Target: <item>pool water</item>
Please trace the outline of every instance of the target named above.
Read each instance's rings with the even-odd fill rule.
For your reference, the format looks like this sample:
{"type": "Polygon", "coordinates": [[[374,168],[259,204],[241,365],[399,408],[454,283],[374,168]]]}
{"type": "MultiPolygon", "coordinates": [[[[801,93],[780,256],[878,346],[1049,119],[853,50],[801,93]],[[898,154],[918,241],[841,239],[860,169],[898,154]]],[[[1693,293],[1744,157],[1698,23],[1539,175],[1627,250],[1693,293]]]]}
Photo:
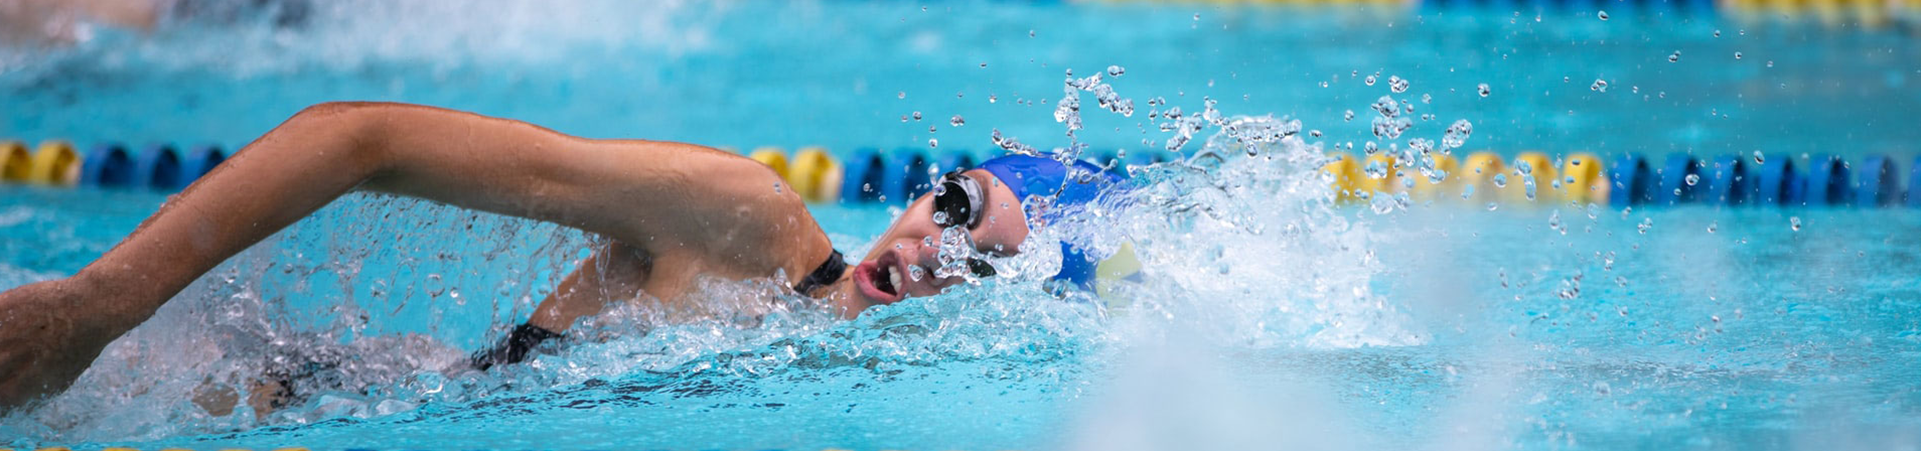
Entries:
{"type": "MultiPolygon", "coordinates": [[[[1045,247],[1001,262],[1009,277],[837,320],[766,281],[711,282],[690,319],[641,306],[615,311],[569,332],[582,343],[488,374],[444,369],[517,325],[594,238],[556,227],[378,196],[352,195],[219,267],[110,349],[72,390],[40,407],[0,418],[0,446],[382,449],[885,449],[1899,449],[1921,441],[1921,235],[1921,211],[1902,209],[1621,208],[1550,204],[1469,205],[1445,199],[1383,210],[1336,202],[1316,164],[1323,150],[1372,139],[1367,122],[1344,119],[1386,94],[1428,113],[1406,135],[1436,140],[1458,118],[1475,124],[1466,149],[1723,154],[1913,152],[1917,129],[1898,125],[1921,106],[1917,47],[1896,32],[1743,25],[1711,17],[1468,10],[1377,12],[1182,6],[762,4],[514,7],[489,18],[450,18],[455,5],[344,2],[289,30],[241,20],[136,41],[110,33],[75,48],[8,55],[1,135],[31,139],[246,142],[307,103],[343,99],[406,100],[519,118],[586,136],[672,139],[727,146],[919,147],[988,153],[992,130],[1047,149],[1070,141],[1054,114],[1065,70],[1102,79],[1138,108],[1132,117],[1099,110],[1087,95],[1075,139],[1101,149],[1165,148],[1171,136],[1148,111],[1215,109],[1252,130],[1298,122],[1304,133],[1246,148],[1236,133],[1209,126],[1179,150],[1188,161],[1132,169],[1138,189],[1040,233],[1107,251],[1131,241],[1148,269],[1112,301],[1047,295],[1033,275],[1051,273],[1045,247]],[[328,353],[353,356],[318,377],[335,389],[274,413],[213,416],[192,400],[208,386],[242,386],[268,367],[328,353]],[[1393,93],[1390,75],[1412,85],[1393,93]]],[[[0,186],[0,288],[71,274],[113,245],[166,198],[159,193],[0,186]]],[[[814,205],[813,212],[841,250],[859,256],[895,214],[888,205],[814,205]]]]}

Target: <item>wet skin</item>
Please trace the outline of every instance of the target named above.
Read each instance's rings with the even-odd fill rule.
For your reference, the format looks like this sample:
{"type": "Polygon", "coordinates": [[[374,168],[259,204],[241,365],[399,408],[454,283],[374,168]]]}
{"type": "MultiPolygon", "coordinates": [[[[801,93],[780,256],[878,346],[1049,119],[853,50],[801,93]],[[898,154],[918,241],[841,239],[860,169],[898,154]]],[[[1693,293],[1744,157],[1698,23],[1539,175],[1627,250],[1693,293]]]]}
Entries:
{"type": "MultiPolygon", "coordinates": [[[[0,294],[0,411],[66,389],[113,340],[140,324],[209,269],[347,193],[365,191],[412,197],[469,209],[553,223],[586,231],[607,239],[536,308],[527,323],[562,332],[581,317],[595,315],[612,302],[633,301],[639,292],[674,310],[701,278],[749,279],[809,274],[832,254],[833,247],[798,195],[772,169],[741,156],[701,146],[668,142],[577,138],[522,122],[424,106],[381,103],[327,103],[301,111],[172,198],[117,246],[71,277],[33,283],[0,294]]],[[[875,242],[874,249],[833,284],[806,295],[822,297],[845,318],[907,297],[933,295],[964,280],[959,277],[934,277],[941,229],[932,222],[932,196],[921,196],[875,242]]],[[[982,223],[968,232],[978,251],[1002,255],[1013,254],[1029,232],[1017,198],[986,170],[967,171],[986,189],[982,223]]]]}
{"type": "MultiPolygon", "coordinates": [[[[905,298],[931,296],[965,280],[961,276],[937,277],[934,270],[940,267],[939,248],[943,228],[933,221],[933,193],[917,198],[874,243],[872,250],[843,277],[843,281],[851,280],[836,299],[850,316],[872,305],[892,304],[905,298]],[[893,280],[898,276],[898,285],[893,280]]],[[[1029,232],[1024,214],[1013,192],[986,170],[974,169],[962,174],[979,182],[985,192],[981,222],[967,232],[977,252],[994,256],[1014,255],[1029,232]]]]}

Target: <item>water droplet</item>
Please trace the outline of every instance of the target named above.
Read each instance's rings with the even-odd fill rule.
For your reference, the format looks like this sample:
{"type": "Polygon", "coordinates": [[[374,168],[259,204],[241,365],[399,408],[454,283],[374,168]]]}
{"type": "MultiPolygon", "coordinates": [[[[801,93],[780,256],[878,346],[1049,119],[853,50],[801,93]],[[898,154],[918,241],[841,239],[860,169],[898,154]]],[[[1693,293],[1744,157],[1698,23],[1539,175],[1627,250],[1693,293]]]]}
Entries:
{"type": "Polygon", "coordinates": [[[939,144],[937,139],[929,139],[928,143],[931,149],[932,148],[937,148],[939,144]]]}
{"type": "Polygon", "coordinates": [[[1507,184],[1507,180],[1504,174],[1497,174],[1492,178],[1492,182],[1496,188],[1504,188],[1507,184]]]}
{"type": "Polygon", "coordinates": [[[780,183],[776,182],[777,183],[773,183],[774,192],[779,195],[782,191],[782,188],[780,183]]]}
{"type": "Polygon", "coordinates": [[[1389,82],[1391,91],[1395,93],[1404,93],[1409,87],[1409,81],[1396,76],[1390,76],[1389,82]]]}
{"type": "Polygon", "coordinates": [[[1670,55],[1668,59],[1671,63],[1676,62],[1680,59],[1681,53],[1678,49],[1670,55]]]}
{"type": "Polygon", "coordinates": [[[1376,75],[1370,75],[1365,77],[1363,81],[1366,86],[1373,86],[1377,80],[1376,75]]]}
{"type": "Polygon", "coordinates": [[[963,126],[965,122],[964,118],[960,115],[954,115],[950,120],[950,125],[954,127],[958,127],[963,126]]]}
{"type": "Polygon", "coordinates": [[[1111,65],[1107,67],[1107,74],[1112,77],[1119,77],[1125,74],[1125,70],[1123,67],[1116,65],[1111,65]]]}
{"type": "Polygon", "coordinates": [[[1464,119],[1454,121],[1444,133],[1442,144],[1444,150],[1462,147],[1473,131],[1472,123],[1464,119]]]}
{"type": "Polygon", "coordinates": [[[1684,180],[1687,186],[1694,186],[1698,183],[1700,178],[1698,174],[1689,174],[1684,177],[1684,180]]]}
{"type": "Polygon", "coordinates": [[[1603,10],[1598,12],[1597,15],[1598,19],[1605,21],[1609,19],[1609,16],[1607,12],[1603,10]]]}
{"type": "Polygon", "coordinates": [[[1484,98],[1490,96],[1491,92],[1489,85],[1485,83],[1482,83],[1477,85],[1478,91],[1480,96],[1484,98]]]}
{"type": "Polygon", "coordinates": [[[1798,232],[1802,228],[1803,224],[1801,219],[1797,215],[1789,218],[1790,227],[1792,231],[1798,232]]]}
{"type": "Polygon", "coordinates": [[[1603,80],[1597,79],[1590,87],[1591,90],[1605,93],[1609,84],[1603,80]]]}

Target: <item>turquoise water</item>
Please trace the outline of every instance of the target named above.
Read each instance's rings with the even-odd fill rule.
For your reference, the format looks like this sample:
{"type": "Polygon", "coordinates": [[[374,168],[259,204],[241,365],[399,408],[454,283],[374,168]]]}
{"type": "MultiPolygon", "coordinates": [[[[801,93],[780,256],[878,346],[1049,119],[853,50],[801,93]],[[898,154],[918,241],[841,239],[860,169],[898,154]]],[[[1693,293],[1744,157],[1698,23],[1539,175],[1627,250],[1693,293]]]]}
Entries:
{"type": "MultiPolygon", "coordinates": [[[[1102,79],[1138,108],[1133,117],[1108,113],[1084,93],[1080,140],[1100,148],[1163,147],[1171,137],[1144,113],[1176,105],[1198,114],[1208,98],[1243,131],[1289,128],[1288,115],[1306,132],[1247,151],[1213,126],[1181,149],[1193,164],[1138,168],[1135,196],[1041,233],[1106,250],[1131,240],[1150,269],[1108,309],[1045,294],[1029,274],[1049,273],[1045,251],[1002,262],[1010,277],[836,321],[803,299],[776,297],[766,282],[713,283],[697,301],[702,317],[677,320],[645,307],[616,311],[571,333],[585,343],[487,374],[442,369],[516,325],[593,238],[548,226],[374,196],[351,196],[215,270],[112,348],[67,395],[0,419],[0,445],[371,448],[982,449],[1899,449],[1921,442],[1921,257],[1916,210],[1632,208],[1555,205],[1336,205],[1311,162],[1326,147],[1369,140],[1368,105],[1388,94],[1428,115],[1403,136],[1437,140],[1460,118],[1475,124],[1466,149],[1722,154],[1912,152],[1919,130],[1899,125],[1921,105],[1916,46],[1896,33],[1743,26],[1706,17],[1625,14],[1422,11],[1376,14],[1253,8],[814,4],[512,6],[480,19],[438,2],[385,6],[346,2],[294,30],[244,20],[155,35],[143,43],[109,33],[70,49],[7,55],[4,137],[244,142],[310,102],[344,99],[406,100],[509,116],[588,136],[675,139],[718,145],[926,146],[987,152],[993,129],[1043,148],[1069,142],[1053,115],[1067,68],[1080,77],[1125,68],[1102,79]],[[355,356],[323,379],[331,391],[272,414],[211,416],[189,399],[199,386],[243,383],[280,360],[320,354],[355,356]],[[374,19],[343,20],[353,8],[380,8],[374,19]],[[743,304],[776,306],[770,314],[742,314],[743,304]],[[1391,92],[1389,76],[1410,81],[1406,93],[1391,92]]],[[[0,288],[70,274],[111,246],[164,200],[164,194],[0,187],[0,288]]],[[[892,218],[887,206],[817,205],[813,211],[841,250],[858,255],[892,218]]]]}

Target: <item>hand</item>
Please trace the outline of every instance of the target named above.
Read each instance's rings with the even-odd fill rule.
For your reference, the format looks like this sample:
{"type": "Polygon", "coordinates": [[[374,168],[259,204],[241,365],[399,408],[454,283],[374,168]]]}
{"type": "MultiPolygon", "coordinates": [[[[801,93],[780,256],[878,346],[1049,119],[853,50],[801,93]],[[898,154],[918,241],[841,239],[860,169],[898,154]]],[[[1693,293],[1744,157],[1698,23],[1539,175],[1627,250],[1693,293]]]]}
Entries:
{"type": "Polygon", "coordinates": [[[139,322],[134,321],[130,324],[108,313],[113,309],[93,308],[111,300],[87,294],[78,289],[82,284],[70,278],[26,285],[0,294],[0,411],[23,404],[44,395],[62,391],[81,375],[107,345],[139,322]]]}

